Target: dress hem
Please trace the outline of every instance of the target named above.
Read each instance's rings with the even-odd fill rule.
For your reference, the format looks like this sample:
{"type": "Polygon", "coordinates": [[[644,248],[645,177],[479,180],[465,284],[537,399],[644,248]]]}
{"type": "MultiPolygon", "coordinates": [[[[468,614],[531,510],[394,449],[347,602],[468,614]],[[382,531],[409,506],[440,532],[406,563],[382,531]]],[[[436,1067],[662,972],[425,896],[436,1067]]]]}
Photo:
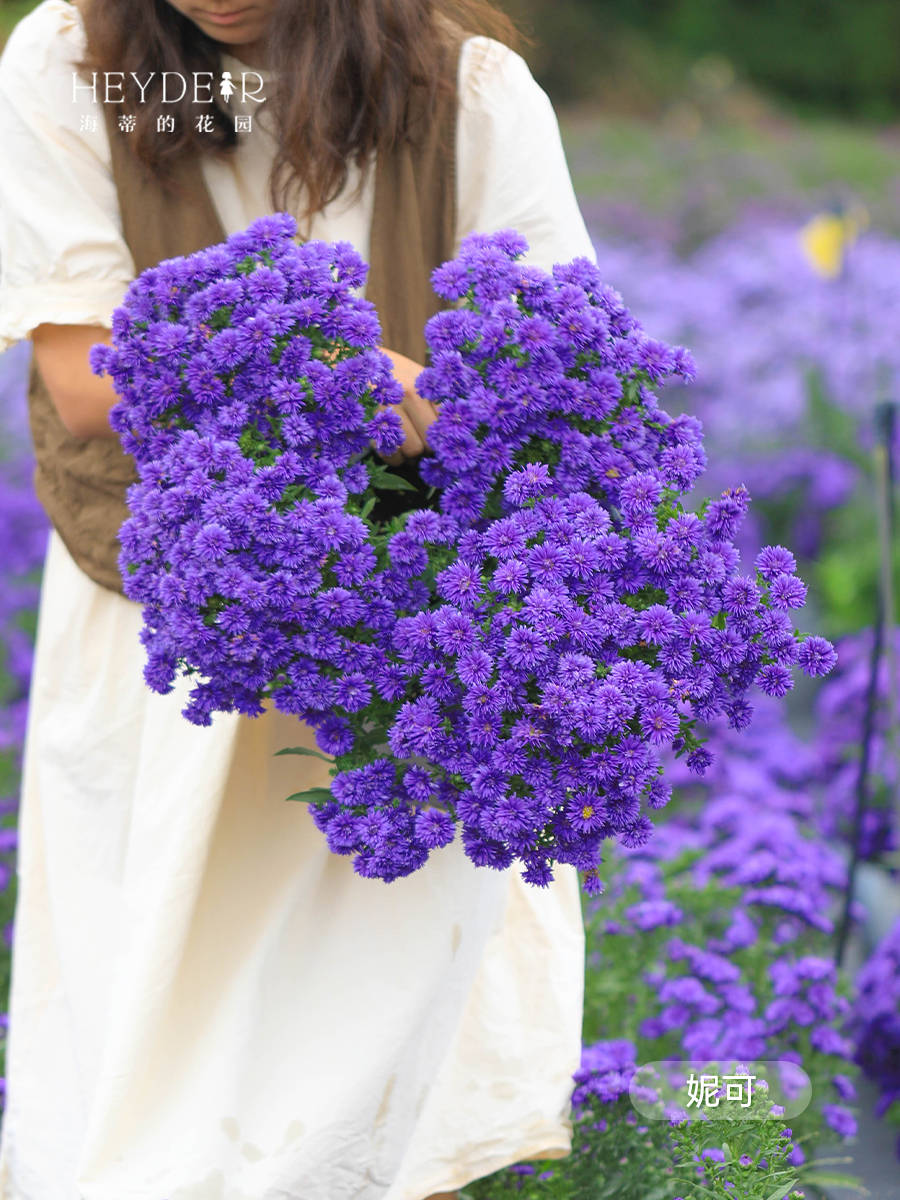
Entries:
{"type": "Polygon", "coordinates": [[[451,1174],[440,1173],[433,1176],[427,1184],[419,1184],[413,1189],[404,1190],[390,1200],[427,1200],[431,1196],[460,1191],[469,1184],[519,1162],[542,1159],[563,1159],[571,1154],[571,1134],[555,1124],[546,1128],[542,1134],[533,1136],[525,1143],[519,1143],[515,1149],[500,1150],[477,1160],[471,1159],[451,1174]]]}

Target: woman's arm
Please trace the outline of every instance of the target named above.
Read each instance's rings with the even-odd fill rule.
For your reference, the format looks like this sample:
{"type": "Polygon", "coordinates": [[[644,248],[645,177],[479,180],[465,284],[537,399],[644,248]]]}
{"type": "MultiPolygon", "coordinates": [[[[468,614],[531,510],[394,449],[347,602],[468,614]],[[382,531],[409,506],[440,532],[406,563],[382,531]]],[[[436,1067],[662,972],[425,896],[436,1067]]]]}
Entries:
{"type": "Polygon", "coordinates": [[[489,233],[511,227],[526,238],[530,247],[525,260],[549,271],[555,265],[583,255],[595,259],[595,253],[575,196],[555,114],[549,99],[535,81],[522,57],[496,41],[477,36],[465,42],[460,59],[460,103],[457,130],[457,243],[470,232],[489,233]]]}
{"type": "MultiPolygon", "coordinates": [[[[88,359],[89,348],[100,340],[109,343],[111,335],[104,327],[95,326],[42,324],[33,331],[35,360],[62,421],[69,433],[78,438],[116,438],[108,422],[109,411],[118,399],[110,378],[93,376],[88,359]]],[[[422,454],[427,445],[427,431],[437,415],[433,406],[415,392],[414,382],[422,367],[406,357],[391,351],[385,351],[393,364],[394,373],[404,390],[404,400],[398,408],[406,438],[399,452],[389,460],[392,465],[422,454]]]]}
{"type": "Polygon", "coordinates": [[[90,347],[100,341],[110,342],[110,331],[98,326],[41,324],[33,332],[34,357],[62,422],[69,433],[78,438],[105,438],[114,439],[118,436],[109,425],[109,412],[118,399],[109,377],[98,377],[92,373],[88,359],[90,347]]]}

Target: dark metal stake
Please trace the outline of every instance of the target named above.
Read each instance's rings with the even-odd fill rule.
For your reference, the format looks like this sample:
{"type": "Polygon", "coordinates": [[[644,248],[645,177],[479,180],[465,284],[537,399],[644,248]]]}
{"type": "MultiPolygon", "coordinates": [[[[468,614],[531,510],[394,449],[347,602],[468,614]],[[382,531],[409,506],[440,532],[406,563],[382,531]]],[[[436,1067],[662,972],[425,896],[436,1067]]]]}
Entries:
{"type": "MultiPolygon", "coordinates": [[[[876,447],[874,455],[880,567],[876,616],[862,733],[861,750],[851,837],[851,851],[842,917],[837,934],[835,955],[837,966],[841,965],[850,931],[856,874],[860,858],[863,825],[868,801],[870,762],[878,694],[878,674],[883,653],[888,661],[888,701],[889,743],[896,752],[897,712],[897,671],[894,626],[894,564],[893,541],[895,478],[893,444],[897,407],[892,401],[877,404],[875,412],[876,447]]],[[[900,829],[900,812],[895,811],[894,818],[900,829]]]]}
{"type": "Polygon", "coordinates": [[[841,966],[850,930],[856,871],[860,857],[863,822],[867,806],[869,775],[869,765],[874,728],[878,675],[883,646],[883,623],[879,596],[871,657],[863,724],[860,760],[856,786],[856,795],[851,838],[851,855],[848,871],[842,916],[837,935],[835,954],[836,965],[841,966]]]}

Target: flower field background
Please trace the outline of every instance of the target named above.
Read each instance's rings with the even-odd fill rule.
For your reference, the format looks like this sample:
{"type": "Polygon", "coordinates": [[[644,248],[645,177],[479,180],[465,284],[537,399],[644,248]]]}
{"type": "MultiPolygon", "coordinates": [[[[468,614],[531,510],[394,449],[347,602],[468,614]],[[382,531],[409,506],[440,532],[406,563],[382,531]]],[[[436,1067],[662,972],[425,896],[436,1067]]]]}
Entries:
{"type": "MultiPolygon", "coordinates": [[[[690,346],[699,365],[696,383],[662,389],[662,406],[702,419],[710,465],[697,498],[736,482],[747,484],[754,501],[740,541],[746,570],[761,546],[780,541],[793,549],[811,592],[804,625],[840,640],[838,668],[822,685],[809,681],[783,701],[759,697],[757,722],[738,738],[723,725],[710,733],[717,763],[701,781],[676,767],[677,791],[653,840],[606,865],[607,893],[587,903],[589,942],[584,1063],[576,1078],[576,1151],[567,1163],[524,1164],[471,1187],[474,1200],[621,1196],[627,1200],[722,1195],[778,1200],[796,1189],[833,1188],[833,1170],[850,1169],[886,1200],[900,1192],[876,1181],[877,1165],[815,1160],[816,1142],[832,1145],[900,1115],[900,903],[896,898],[895,755],[888,698],[889,655],[868,705],[879,561],[873,475],[876,405],[900,399],[900,147],[886,135],[833,124],[797,125],[746,109],[724,86],[716,93],[734,120],[716,121],[701,98],[671,110],[660,125],[573,114],[564,126],[570,159],[604,278],[618,289],[652,336],[690,346]],[[813,1105],[785,1134],[777,1121],[752,1134],[723,1125],[671,1135],[664,1122],[641,1125],[626,1096],[635,1063],[675,1056],[729,1060],[788,1058],[802,1063],[814,1083],[813,1105]],[[860,886],[845,970],[835,968],[835,946],[842,921],[867,708],[870,716],[869,789],[858,840],[860,886]],[[871,1081],[857,1097],[859,1063],[871,1081]]],[[[0,917],[6,949],[12,938],[16,801],[45,521],[32,494],[25,403],[28,349],[19,346],[0,358],[0,917]]],[[[8,952],[3,952],[0,988],[8,985],[8,952]]],[[[852,1140],[831,1158],[854,1155],[852,1140]]]]}
{"type": "MultiPolygon", "coordinates": [[[[662,406],[701,417],[710,467],[698,490],[713,495],[727,482],[743,481],[754,499],[741,546],[745,562],[773,540],[792,547],[810,589],[807,624],[838,640],[838,670],[822,684],[799,689],[783,701],[769,700],[750,732],[711,735],[718,762],[699,788],[684,777],[668,827],[628,861],[589,922],[592,955],[586,1009],[586,1048],[584,1086],[595,1089],[581,1122],[586,1158],[613,1184],[609,1194],[651,1195],[646,1171],[629,1186],[627,1157],[650,1162],[609,1071],[624,1065],[613,1039],[625,1036],[638,1063],[672,1054],[690,1058],[789,1054],[810,1037],[803,1061],[812,1078],[829,1143],[858,1126],[865,1150],[849,1168],[877,1196],[900,1196],[897,1166],[886,1157],[896,1136],[874,1122],[900,1116],[900,896],[897,889],[896,785],[886,667],[882,667],[871,707],[870,774],[858,839],[855,923],[837,994],[813,1015],[796,972],[823,972],[813,989],[827,993],[826,961],[833,963],[854,829],[878,587],[879,557],[873,463],[876,406],[900,399],[897,307],[900,302],[900,243],[897,239],[900,145],[892,134],[824,121],[798,124],[746,103],[726,81],[718,117],[709,101],[674,105],[659,123],[574,113],[565,127],[568,154],[604,277],[621,291],[651,334],[688,345],[697,361],[697,381],[661,391],[662,406]],[[865,1070],[855,1101],[843,1070],[825,1062],[834,1051],[855,1060],[865,1070]],[[730,911],[736,923],[729,933],[704,927],[710,916],[730,911]],[[722,986],[747,989],[715,1004],[709,993],[722,986]],[[610,1132],[596,1130],[597,1097],[603,1101],[610,1132]]],[[[758,1194],[726,1148],[694,1146],[720,1164],[692,1183],[719,1194],[758,1194]]],[[[802,1161],[815,1137],[811,1118],[791,1156],[808,1195],[818,1166],[802,1161]]],[[[837,1196],[845,1193],[820,1175],[817,1187],[837,1196]]],[[[540,1186],[561,1187],[558,1168],[540,1186]]],[[[661,1178],[659,1196],[675,1195],[669,1180],[661,1178]]]]}

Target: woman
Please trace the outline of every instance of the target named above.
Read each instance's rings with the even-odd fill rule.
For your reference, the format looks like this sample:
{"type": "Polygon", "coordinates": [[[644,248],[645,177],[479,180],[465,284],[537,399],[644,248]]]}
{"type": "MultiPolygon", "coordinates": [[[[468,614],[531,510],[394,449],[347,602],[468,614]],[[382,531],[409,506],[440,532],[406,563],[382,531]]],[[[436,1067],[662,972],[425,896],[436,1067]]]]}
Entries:
{"type": "MultiPolygon", "coordinates": [[[[373,264],[369,284],[405,394],[403,455],[421,454],[434,413],[413,391],[423,319],[433,307],[427,272],[469,232],[514,226],[531,241],[531,258],[543,266],[593,252],[575,202],[553,113],[521,59],[497,41],[460,32],[503,29],[481,0],[453,7],[441,0],[100,0],[46,0],[13,32],[0,65],[0,334],[7,343],[31,336],[41,377],[31,395],[41,494],[54,521],[43,587],[23,790],[20,871],[0,1192],[8,1200],[424,1200],[525,1157],[567,1153],[570,1077],[579,1057],[583,947],[577,881],[567,867],[544,892],[524,885],[516,873],[475,870],[454,843],[412,877],[387,885],[355,876],[348,861],[331,855],[303,808],[282,801],[299,786],[294,760],[272,757],[281,746],[311,743],[307,729],[273,711],[254,721],[227,714],[200,730],[179,716],[185,695],[154,696],[141,681],[140,610],[121,596],[109,533],[130,470],[107,425],[114,394],[85,364],[137,269],[240,229],[262,213],[287,206],[313,237],[351,240],[373,264]],[[188,77],[186,98],[167,107],[147,76],[165,70],[188,77]],[[225,108],[224,70],[236,86],[225,108]],[[257,70],[246,98],[237,81],[257,70]]],[[[311,766],[302,786],[328,781],[311,766]]]]}

